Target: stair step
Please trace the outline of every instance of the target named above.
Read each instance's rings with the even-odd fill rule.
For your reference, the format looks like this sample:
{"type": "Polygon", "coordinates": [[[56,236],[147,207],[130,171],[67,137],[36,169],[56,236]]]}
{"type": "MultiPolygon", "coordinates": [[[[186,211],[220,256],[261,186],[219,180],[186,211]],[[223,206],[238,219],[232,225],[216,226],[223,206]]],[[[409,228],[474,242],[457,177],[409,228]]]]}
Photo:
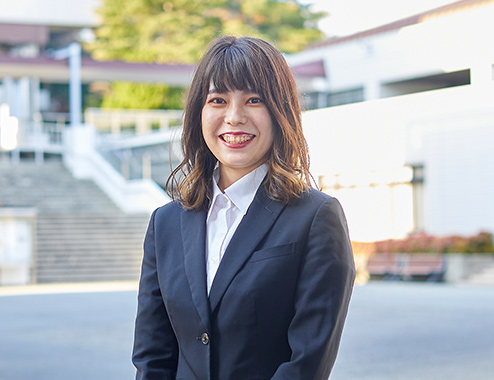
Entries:
{"type": "Polygon", "coordinates": [[[46,275],[38,276],[37,281],[40,283],[60,283],[83,282],[87,282],[128,281],[137,281],[139,277],[139,273],[125,273],[119,272],[117,273],[94,274],[74,275],[68,274],[50,275],[46,275]]]}
{"type": "Polygon", "coordinates": [[[110,263],[113,265],[109,268],[102,265],[106,262],[95,262],[95,261],[84,263],[75,262],[67,263],[54,263],[48,267],[49,266],[45,266],[44,271],[46,273],[52,273],[59,272],[63,273],[71,271],[75,273],[78,273],[86,271],[97,272],[103,272],[114,271],[118,270],[123,269],[134,271],[139,270],[141,266],[135,266],[141,261],[136,260],[133,262],[129,261],[124,263],[120,262],[118,263],[110,263]]]}
{"type": "Polygon", "coordinates": [[[107,281],[136,280],[139,276],[143,251],[143,242],[150,216],[142,214],[125,214],[90,180],[74,178],[61,162],[46,162],[40,165],[22,161],[18,164],[0,163],[0,207],[32,207],[37,209],[36,228],[36,275],[38,283],[94,281],[107,281]]]}

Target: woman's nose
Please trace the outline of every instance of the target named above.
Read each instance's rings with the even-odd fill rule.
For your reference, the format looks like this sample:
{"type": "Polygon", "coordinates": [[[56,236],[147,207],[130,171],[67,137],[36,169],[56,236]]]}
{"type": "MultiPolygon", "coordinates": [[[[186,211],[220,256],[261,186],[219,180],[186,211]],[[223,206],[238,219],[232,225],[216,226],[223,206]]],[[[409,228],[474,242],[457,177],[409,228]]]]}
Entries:
{"type": "Polygon", "coordinates": [[[234,125],[232,126],[238,125],[245,124],[247,117],[246,119],[246,114],[243,105],[236,102],[232,102],[228,107],[225,116],[225,122],[230,125],[234,125]]]}

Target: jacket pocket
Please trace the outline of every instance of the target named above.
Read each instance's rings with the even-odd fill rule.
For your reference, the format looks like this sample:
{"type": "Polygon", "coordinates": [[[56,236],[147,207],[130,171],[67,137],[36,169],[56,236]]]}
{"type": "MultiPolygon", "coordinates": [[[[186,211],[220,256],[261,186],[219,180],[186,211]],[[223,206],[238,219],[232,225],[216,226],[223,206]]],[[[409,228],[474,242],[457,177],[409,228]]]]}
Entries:
{"type": "Polygon", "coordinates": [[[298,253],[297,246],[296,242],[286,244],[282,245],[264,249],[254,252],[251,257],[250,262],[255,262],[284,256],[293,255],[298,253]]]}

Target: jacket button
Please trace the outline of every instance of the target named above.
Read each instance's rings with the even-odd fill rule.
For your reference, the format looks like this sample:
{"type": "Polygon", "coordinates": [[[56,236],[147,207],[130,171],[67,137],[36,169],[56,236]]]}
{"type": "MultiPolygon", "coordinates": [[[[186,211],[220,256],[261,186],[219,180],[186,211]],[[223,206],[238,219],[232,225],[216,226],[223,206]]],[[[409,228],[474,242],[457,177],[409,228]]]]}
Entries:
{"type": "Polygon", "coordinates": [[[208,345],[209,343],[209,335],[207,333],[203,333],[201,336],[201,341],[204,345],[208,345]]]}

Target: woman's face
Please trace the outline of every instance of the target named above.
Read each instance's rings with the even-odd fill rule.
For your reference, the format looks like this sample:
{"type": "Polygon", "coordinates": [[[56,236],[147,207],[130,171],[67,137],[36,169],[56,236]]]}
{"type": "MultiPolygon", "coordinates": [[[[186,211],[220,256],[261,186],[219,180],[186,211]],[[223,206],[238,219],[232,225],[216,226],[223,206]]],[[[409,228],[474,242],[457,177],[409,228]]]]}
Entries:
{"type": "Polygon", "coordinates": [[[203,136],[208,147],[219,162],[221,175],[219,185],[222,190],[265,162],[268,157],[273,141],[274,132],[270,113],[263,100],[259,95],[250,91],[235,90],[221,93],[212,86],[209,91],[201,116],[203,136]]]}

